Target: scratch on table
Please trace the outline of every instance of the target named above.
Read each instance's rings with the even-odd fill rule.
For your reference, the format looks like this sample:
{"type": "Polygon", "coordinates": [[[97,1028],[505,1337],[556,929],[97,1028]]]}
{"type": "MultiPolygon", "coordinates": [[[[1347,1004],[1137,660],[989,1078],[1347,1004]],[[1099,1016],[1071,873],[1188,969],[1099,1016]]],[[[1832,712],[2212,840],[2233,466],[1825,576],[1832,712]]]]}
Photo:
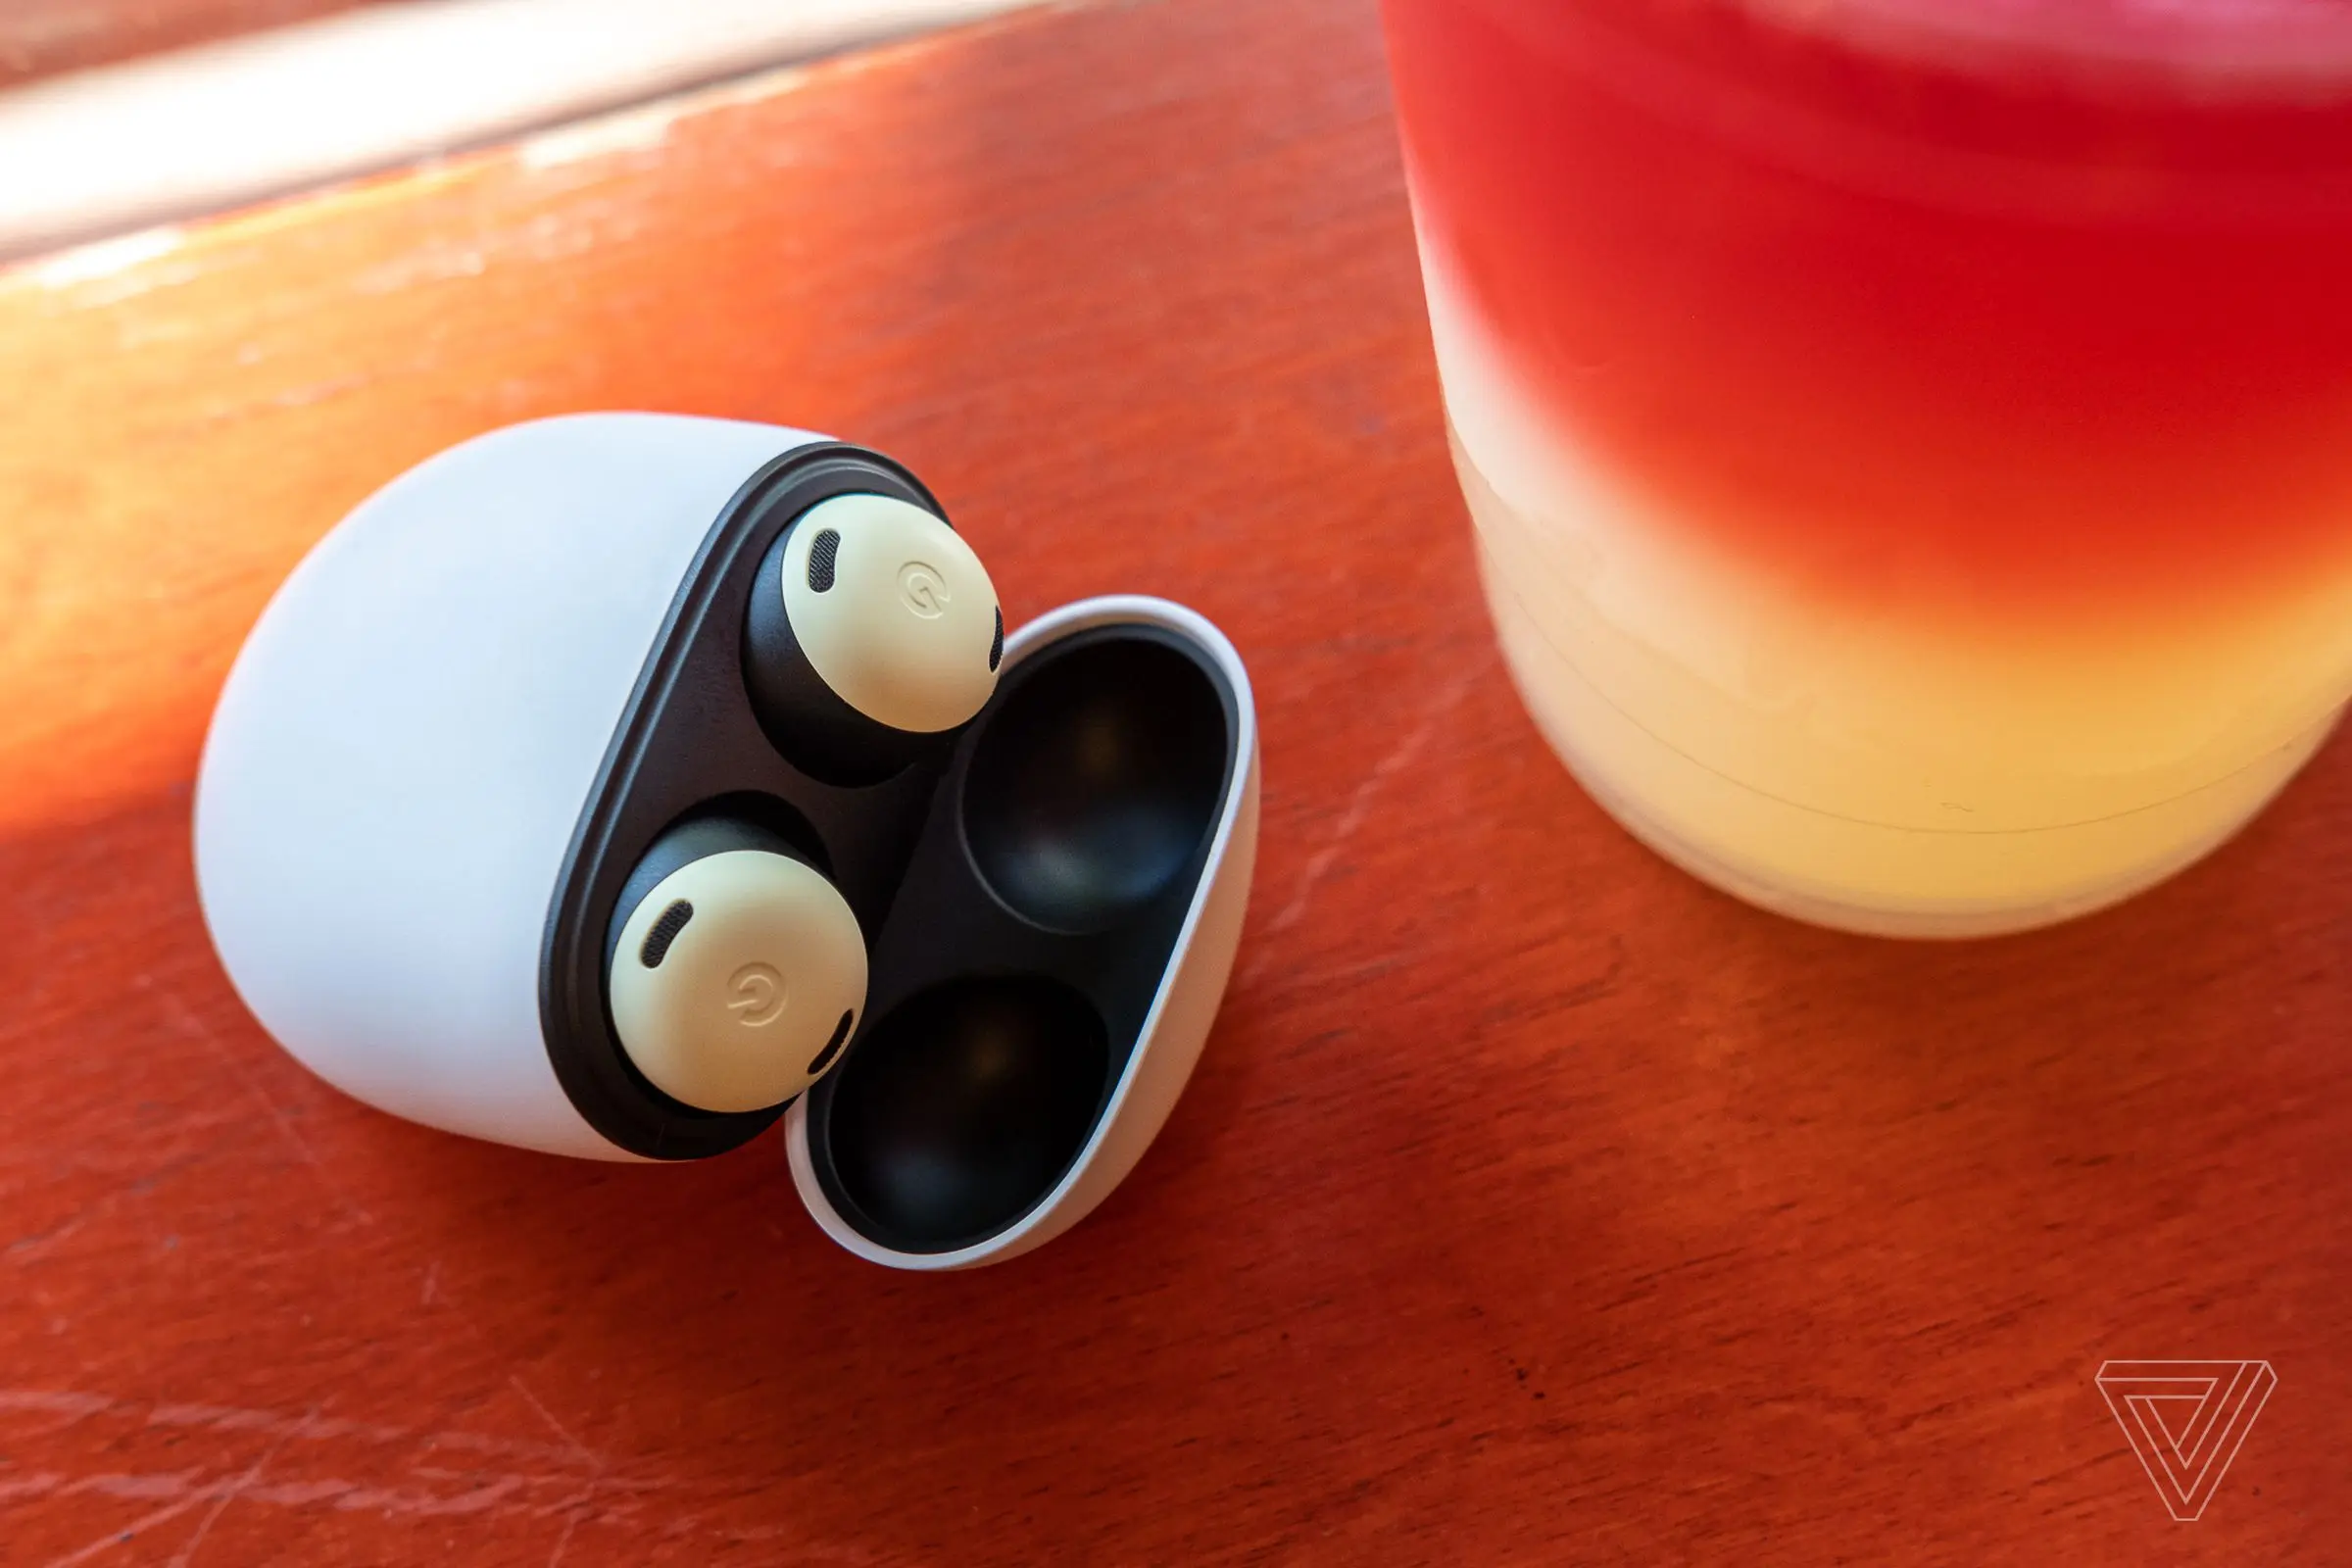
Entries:
{"type": "MultiPolygon", "coordinates": [[[[147,1195],[168,1178],[172,1177],[200,1161],[200,1155],[185,1152],[145,1168],[143,1173],[126,1185],[117,1186],[98,1199],[86,1204],[46,1231],[22,1237],[0,1250],[0,1256],[19,1264],[38,1262],[52,1247],[71,1239],[94,1220],[108,1215],[127,1200],[147,1195]]],[[[177,1246],[174,1239],[168,1246],[177,1246]]]]}
{"type": "Polygon", "coordinates": [[[62,1426],[69,1427],[81,1420],[114,1407],[119,1402],[108,1396],[59,1391],[35,1390],[0,1390],[0,1412],[26,1411],[64,1416],[62,1426]]]}
{"type": "Polygon", "coordinates": [[[156,1498],[184,1496],[194,1484],[189,1478],[199,1473],[195,1468],[177,1471],[131,1474],[109,1472],[69,1481],[59,1488],[61,1494],[71,1495],[93,1492],[125,1498],[156,1498]]]}
{"type": "MultiPolygon", "coordinates": [[[[351,1420],[328,1420],[248,1408],[197,1403],[157,1403],[148,1410],[145,1423],[151,1426],[198,1427],[220,1431],[295,1434],[317,1439],[352,1437],[380,1442],[402,1442],[412,1435],[408,1428],[351,1420]]],[[[138,1407],[134,1401],[120,1401],[122,1414],[138,1407]]]]}
{"type": "Polygon", "coordinates": [[[505,1459],[527,1459],[544,1463],[596,1465],[598,1458],[570,1441],[561,1445],[492,1437],[459,1431],[424,1431],[409,1426],[230,1406],[182,1402],[156,1403],[74,1391],[0,1388],[0,1413],[23,1411],[63,1415],[72,1423],[106,1413],[151,1427],[199,1428],[221,1432],[292,1435],[310,1443],[345,1439],[429,1450],[457,1450],[505,1459]]]}
{"type": "Polygon", "coordinates": [[[580,1510],[593,1508],[607,1467],[602,1456],[580,1442],[548,1408],[517,1375],[510,1375],[510,1382],[548,1426],[566,1442],[592,1468],[567,1510],[564,1526],[555,1543],[549,1560],[549,1568],[556,1568],[561,1563],[579,1522],[580,1510]]]}
{"type": "Polygon", "coordinates": [[[510,1374],[509,1382],[546,1424],[564,1441],[570,1450],[598,1470],[605,1468],[603,1457],[578,1440],[548,1408],[517,1375],[510,1374]]]}
{"type": "MultiPolygon", "coordinates": [[[[249,1099],[262,1107],[280,1135],[345,1211],[365,1225],[374,1226],[376,1217],[354,1198],[303,1136],[293,1120],[265,1090],[233,1051],[227,1048],[188,1004],[167,987],[156,987],[150,976],[141,974],[134,983],[155,996],[168,1019],[201,1046],[237,1081],[249,1099]]],[[[441,1303],[447,1306],[469,1333],[486,1346],[492,1343],[459,1301],[441,1296],[441,1303]]]]}
{"type": "Polygon", "coordinates": [[[203,1498],[191,1497],[157,1510],[125,1526],[112,1530],[82,1547],[51,1561],[48,1568],[70,1568],[86,1561],[113,1547],[132,1541],[141,1533],[158,1527],[193,1509],[203,1498]]]}
{"type": "Polygon", "coordinates": [[[253,1464],[222,1491],[180,1550],[172,1560],[172,1568],[186,1568],[213,1526],[235,1498],[252,1488],[269,1465],[301,1431],[321,1413],[323,1406],[315,1406],[306,1416],[302,1425],[279,1434],[253,1464]]]}
{"type": "Polygon", "coordinates": [[[135,984],[153,993],[167,1015],[181,1031],[202,1046],[235,1079],[248,1097],[262,1107],[291,1149],[313,1171],[346,1211],[371,1226],[374,1217],[352,1198],[334,1178],[284,1110],[264,1090],[235,1053],[225,1048],[214,1032],[185,1001],[169,989],[154,987],[150,976],[140,974],[135,984]]]}
{"type": "MultiPolygon", "coordinates": [[[[0,1481],[0,1497],[18,1503],[55,1497],[97,1495],[164,1504],[53,1563],[52,1568],[80,1563],[210,1502],[217,1513],[229,1499],[292,1513],[368,1513],[387,1520],[481,1517],[564,1521],[551,1563],[587,1528],[658,1533],[662,1539],[694,1538],[734,1544],[793,1541],[796,1560],[869,1564],[882,1560],[858,1547],[805,1540],[806,1524],[726,1526],[696,1510],[667,1520],[648,1514],[648,1499],[613,1493],[663,1489],[664,1483],[610,1481],[594,1498],[583,1495],[577,1474],[439,1474],[477,1485],[450,1494],[415,1487],[372,1485],[341,1476],[262,1478],[259,1463],[238,1474],[206,1476],[202,1471],[104,1472],[77,1477],[49,1469],[0,1481]],[[555,1488],[564,1494],[547,1500],[534,1500],[555,1488]]],[[[740,1497],[742,1483],[712,1479],[717,1495],[740,1497]]],[[[283,1464],[294,1447],[282,1439],[264,1459],[283,1464]]]]}
{"type": "Polygon", "coordinates": [[[560,1518],[604,1524],[634,1522],[645,1506],[636,1498],[610,1499],[583,1513],[575,1494],[543,1503],[522,1500],[532,1488],[574,1487],[576,1476],[497,1475],[462,1494],[445,1494],[413,1488],[375,1486],[340,1476],[262,1482],[247,1473],[205,1478],[196,1471],[106,1472],[74,1478],[48,1470],[12,1481],[4,1494],[14,1499],[98,1495],[137,1500],[170,1499],[168,1508],[109,1534],[107,1541],[79,1549],[86,1553],[206,1502],[236,1498],[295,1512],[323,1506],[339,1512],[371,1512],[386,1518],[483,1515],[535,1519],[560,1518]]]}
{"type": "Polygon", "coordinates": [[[566,1518],[563,1528],[556,1542],[549,1560],[549,1568],[558,1568],[566,1549],[577,1525],[577,1515],[566,1518]]]}
{"type": "Polygon", "coordinates": [[[1273,959],[1273,954],[1262,945],[1262,939],[1289,929],[1302,919],[1334,865],[1368,819],[1375,798],[1383,785],[1416,761],[1443,718],[1451,713],[1485,671],[1475,668],[1456,677],[1424,710],[1412,728],[1373,765],[1355,787],[1323,847],[1310,858],[1293,894],[1271,917],[1261,932],[1257,955],[1244,980],[1254,979],[1273,959]]]}
{"type": "Polygon", "coordinates": [[[84,1227],[91,1211],[84,1209],[44,1232],[19,1238],[0,1250],[0,1255],[20,1262],[35,1259],[52,1245],[69,1239],[84,1227]]]}

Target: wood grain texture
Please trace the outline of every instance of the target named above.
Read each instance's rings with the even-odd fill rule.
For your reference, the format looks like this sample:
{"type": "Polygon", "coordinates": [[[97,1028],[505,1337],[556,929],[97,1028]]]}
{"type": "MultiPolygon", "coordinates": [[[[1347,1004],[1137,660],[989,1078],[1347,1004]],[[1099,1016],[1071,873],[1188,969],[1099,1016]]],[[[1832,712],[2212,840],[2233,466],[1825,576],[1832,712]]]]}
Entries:
{"type": "Polygon", "coordinates": [[[26,1562],[906,1563],[1413,1562],[2335,1563],[2352,1557],[2348,1045],[2352,753],[2338,745],[2227,854],[2129,907],[2047,935],[1946,949],[1847,940],[1751,913],[1656,863],[1586,802],[1523,718],[1488,640],[1445,447],[1372,14],[1361,0],[1163,2],[1042,13],[700,98],[665,112],[0,278],[0,1561],[26,1562]],[[988,559],[1015,618],[1101,589],[1168,593],[1217,618],[1252,664],[1266,744],[1264,855],[1237,981],[1190,1094],[1131,1182],[1070,1237],[1013,1266],[937,1280],[876,1271],[832,1249],[800,1211],[773,1142],[695,1168],[601,1169],[457,1141],[370,1113],[303,1074],[243,1014],[205,946],[187,865],[187,790],[210,700],[244,628],[307,544],[370,488],[445,443],[514,417],[619,405],[807,422],[884,447],[925,473],[988,559]],[[2173,1525],[2092,1387],[2102,1358],[2267,1356],[2280,1385],[2203,1521],[2173,1525]]]}
{"type": "Polygon", "coordinates": [[[0,0],[0,89],[34,77],[109,64],[355,8],[367,0],[0,0]]]}

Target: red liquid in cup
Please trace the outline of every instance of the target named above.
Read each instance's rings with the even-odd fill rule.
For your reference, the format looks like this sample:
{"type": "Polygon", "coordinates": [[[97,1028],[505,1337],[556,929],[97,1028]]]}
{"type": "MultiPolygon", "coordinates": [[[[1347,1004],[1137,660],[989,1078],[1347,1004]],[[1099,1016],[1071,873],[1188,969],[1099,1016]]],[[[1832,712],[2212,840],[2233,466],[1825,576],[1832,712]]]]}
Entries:
{"type": "Polygon", "coordinates": [[[2292,772],[2352,686],[2352,4],[1735,3],[1713,0],[1386,0],[1396,99],[1448,405],[1506,653],[1540,721],[1597,795],[1674,858],[1765,903],[1870,928],[1956,930],[2034,922],[2122,895],[2212,846],[2292,772]]]}

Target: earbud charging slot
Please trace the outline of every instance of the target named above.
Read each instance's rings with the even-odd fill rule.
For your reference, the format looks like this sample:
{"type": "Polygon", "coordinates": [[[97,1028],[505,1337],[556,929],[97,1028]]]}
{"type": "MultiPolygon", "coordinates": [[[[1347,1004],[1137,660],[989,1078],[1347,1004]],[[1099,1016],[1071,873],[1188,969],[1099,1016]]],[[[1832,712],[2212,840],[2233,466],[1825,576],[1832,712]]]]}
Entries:
{"type": "Polygon", "coordinates": [[[839,1066],[806,1097],[810,1165],[835,1213],[868,1240],[905,1254],[942,1253],[983,1244],[1018,1223],[1054,1193],[1102,1122],[1177,955],[1180,933],[1204,877],[1213,830],[1237,782],[1238,699],[1202,650],[1162,626],[1109,624],[1072,632],[1014,662],[950,763],[892,913],[874,947],[868,1016],[839,1066]]]}

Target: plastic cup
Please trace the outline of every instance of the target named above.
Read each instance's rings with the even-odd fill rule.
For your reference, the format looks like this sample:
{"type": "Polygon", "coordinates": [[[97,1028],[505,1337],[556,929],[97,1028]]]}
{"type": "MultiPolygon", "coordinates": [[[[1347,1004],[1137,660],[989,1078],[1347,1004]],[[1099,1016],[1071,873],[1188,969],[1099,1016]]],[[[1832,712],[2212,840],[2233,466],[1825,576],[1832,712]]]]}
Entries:
{"type": "Polygon", "coordinates": [[[1440,375],[1489,600],[1508,667],[1541,729],[1596,801],[1666,858],[1752,903],[1834,927],[1957,937],[2040,925],[2126,898],[2211,851],[2263,807],[2322,742],[2352,686],[2352,8],[2254,0],[1384,0],[1393,74],[1440,375]]]}

